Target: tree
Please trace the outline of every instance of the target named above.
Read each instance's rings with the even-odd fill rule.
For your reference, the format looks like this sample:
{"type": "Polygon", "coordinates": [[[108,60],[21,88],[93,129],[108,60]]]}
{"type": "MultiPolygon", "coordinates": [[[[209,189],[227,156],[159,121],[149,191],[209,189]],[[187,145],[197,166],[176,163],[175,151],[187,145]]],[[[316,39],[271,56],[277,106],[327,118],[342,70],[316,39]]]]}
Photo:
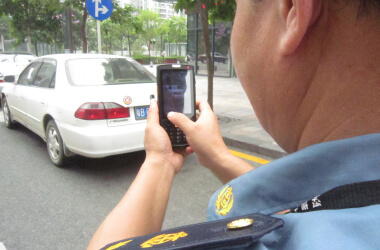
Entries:
{"type": "MultiPolygon", "coordinates": [[[[120,36],[121,40],[123,45],[123,41],[125,35],[126,37],[127,35],[128,43],[129,56],[132,56],[131,51],[131,35],[135,34],[142,31],[142,23],[140,19],[137,15],[137,9],[130,5],[125,5],[125,7],[123,8],[117,7],[113,12],[113,13],[110,18],[113,23],[116,24],[115,29],[115,33],[116,33],[120,36]]],[[[121,46],[121,51],[123,51],[123,46],[121,46]]]]}
{"type": "Polygon", "coordinates": [[[98,44],[97,37],[97,27],[96,20],[92,18],[89,18],[86,23],[86,36],[88,48],[88,51],[96,51],[97,49],[97,42],[98,44]]]}
{"type": "MultiPolygon", "coordinates": [[[[0,15],[11,15],[11,20],[10,25],[12,36],[16,37],[18,43],[20,43],[27,39],[28,50],[31,54],[31,45],[40,42],[53,43],[58,37],[62,37],[61,35],[60,22],[56,19],[52,18],[61,11],[59,0],[6,0],[2,0],[0,3],[0,15]]],[[[35,54],[38,55],[37,46],[35,46],[35,54]]]]}
{"type": "Polygon", "coordinates": [[[179,44],[182,42],[186,41],[187,36],[186,25],[186,18],[182,16],[179,17],[173,16],[172,17],[169,21],[168,25],[169,33],[168,38],[169,36],[169,42],[177,43],[178,55],[181,56],[181,52],[179,44]]]}
{"type": "MultiPolygon", "coordinates": [[[[88,16],[87,6],[87,1],[85,0],[65,0],[65,1],[64,5],[66,9],[71,10],[71,8],[72,8],[78,11],[78,18],[82,20],[80,23],[80,30],[82,45],[82,49],[83,53],[88,53],[87,48],[88,46],[87,41],[86,28],[88,16]],[[79,12],[80,13],[82,13],[81,17],[79,17],[79,12]]],[[[71,18],[68,18],[68,22],[70,22],[71,18]]],[[[69,16],[71,13],[71,11],[68,11],[69,16]]],[[[75,44],[75,38],[73,38],[75,44]]],[[[75,34],[77,33],[72,33],[75,34]]]]}
{"type": "Polygon", "coordinates": [[[175,11],[194,11],[200,14],[203,30],[204,43],[205,47],[207,64],[208,76],[208,102],[213,109],[213,83],[214,69],[212,60],[211,55],[211,50],[209,34],[208,29],[208,24],[212,22],[217,20],[226,21],[232,21],[234,18],[236,8],[236,4],[235,0],[179,0],[175,6],[175,11]]]}
{"type": "MultiPolygon", "coordinates": [[[[83,21],[79,22],[80,24],[80,32],[81,36],[83,53],[87,53],[88,43],[87,35],[86,30],[88,18],[87,4],[87,0],[65,0],[65,6],[68,10],[72,8],[82,13],[82,14],[80,19],[83,21]]],[[[112,15],[114,15],[116,9],[120,8],[115,0],[113,3],[113,7],[114,11],[112,15]]],[[[75,36],[74,38],[74,44],[75,42],[75,36]]]]}
{"type": "Polygon", "coordinates": [[[151,46],[153,39],[155,39],[158,33],[158,27],[161,20],[160,19],[159,14],[156,13],[148,10],[142,10],[140,13],[140,19],[142,23],[143,31],[141,34],[144,39],[145,40],[148,47],[149,52],[149,56],[151,56],[151,46]]]}
{"type": "Polygon", "coordinates": [[[165,19],[160,22],[158,29],[158,34],[156,34],[160,37],[159,42],[160,40],[159,45],[160,51],[164,51],[165,49],[163,45],[165,41],[168,41],[169,37],[169,24],[170,20],[169,19],[165,19]]]}
{"type": "Polygon", "coordinates": [[[0,51],[4,50],[5,52],[5,48],[3,47],[5,38],[6,39],[9,39],[9,32],[10,26],[9,28],[10,18],[8,16],[4,15],[5,16],[0,16],[0,51]]]}
{"type": "Polygon", "coordinates": [[[112,19],[107,19],[102,21],[101,29],[102,31],[102,40],[104,41],[105,49],[106,54],[108,54],[110,49],[111,50],[118,45],[115,44],[117,43],[115,42],[120,39],[119,35],[120,29],[119,31],[120,27],[115,23],[110,20],[112,19]]]}

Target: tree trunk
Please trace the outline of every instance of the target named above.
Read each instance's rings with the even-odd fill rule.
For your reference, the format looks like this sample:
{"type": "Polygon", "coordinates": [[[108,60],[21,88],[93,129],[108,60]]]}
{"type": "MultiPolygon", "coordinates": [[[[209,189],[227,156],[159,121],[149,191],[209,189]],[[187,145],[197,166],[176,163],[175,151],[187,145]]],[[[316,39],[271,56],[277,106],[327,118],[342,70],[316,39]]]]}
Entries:
{"type": "Polygon", "coordinates": [[[82,39],[83,49],[83,53],[88,53],[87,44],[86,28],[86,24],[88,15],[87,6],[87,1],[86,1],[83,15],[82,26],[81,25],[82,39]]]}
{"type": "Polygon", "coordinates": [[[27,40],[27,49],[28,53],[32,53],[32,48],[31,35],[28,35],[27,40]]]}
{"type": "Polygon", "coordinates": [[[1,47],[0,52],[4,52],[5,51],[4,44],[4,36],[2,35],[1,34],[0,39],[1,40],[0,45],[1,47]]]}
{"type": "Polygon", "coordinates": [[[151,57],[151,44],[149,40],[148,45],[149,57],[151,57]]]}
{"type": "Polygon", "coordinates": [[[130,35],[128,34],[127,38],[128,36],[128,44],[129,52],[129,56],[132,57],[131,52],[131,46],[130,39],[130,35]]]}
{"type": "Polygon", "coordinates": [[[69,39],[69,47],[70,53],[73,53],[74,49],[73,48],[73,44],[72,27],[72,11],[71,6],[67,9],[68,23],[68,27],[69,33],[68,31],[69,39]]]}
{"type": "Polygon", "coordinates": [[[208,102],[211,108],[212,110],[213,108],[213,83],[214,69],[212,60],[211,55],[211,49],[209,37],[208,26],[208,6],[206,2],[204,2],[202,6],[202,1],[197,2],[201,5],[201,6],[199,6],[201,18],[203,35],[205,44],[206,56],[207,63],[208,77],[208,102]],[[206,7],[204,9],[201,7],[206,7]]]}
{"type": "MultiPolygon", "coordinates": [[[[35,47],[34,45],[35,49],[35,55],[38,56],[38,49],[37,42],[35,42],[35,47]]],[[[29,38],[28,37],[28,39],[29,39],[29,38]]],[[[29,51],[29,53],[30,53],[30,52],[29,51]]]]}

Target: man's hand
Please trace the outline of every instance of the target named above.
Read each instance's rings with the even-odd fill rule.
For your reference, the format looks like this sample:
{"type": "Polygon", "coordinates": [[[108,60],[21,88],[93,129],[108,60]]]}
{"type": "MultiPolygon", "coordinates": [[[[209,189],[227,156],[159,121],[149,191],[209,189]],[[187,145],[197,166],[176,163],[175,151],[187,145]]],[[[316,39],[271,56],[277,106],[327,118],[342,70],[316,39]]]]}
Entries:
{"type": "Polygon", "coordinates": [[[189,153],[186,152],[185,149],[179,149],[174,152],[169,138],[167,132],[160,126],[159,121],[159,117],[158,110],[157,101],[151,99],[151,104],[149,110],[147,120],[147,126],[146,126],[144,142],[147,157],[147,161],[151,160],[165,162],[169,163],[172,167],[176,174],[179,172],[183,164],[184,159],[189,153]]]}
{"type": "Polygon", "coordinates": [[[193,122],[184,115],[180,113],[171,112],[168,114],[168,118],[171,122],[179,127],[186,135],[187,140],[190,146],[186,150],[187,153],[195,152],[197,154],[199,162],[204,166],[211,169],[219,166],[221,162],[226,155],[231,155],[223,140],[220,131],[216,115],[214,113],[207,102],[197,102],[197,107],[200,111],[200,114],[196,122],[193,122]]]}

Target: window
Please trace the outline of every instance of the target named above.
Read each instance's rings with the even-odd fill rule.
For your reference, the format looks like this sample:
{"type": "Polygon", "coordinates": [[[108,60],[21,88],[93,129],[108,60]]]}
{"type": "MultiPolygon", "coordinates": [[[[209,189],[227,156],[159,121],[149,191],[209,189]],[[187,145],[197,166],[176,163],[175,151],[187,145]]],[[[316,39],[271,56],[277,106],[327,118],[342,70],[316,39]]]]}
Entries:
{"type": "Polygon", "coordinates": [[[34,86],[36,86],[46,88],[54,87],[55,83],[52,82],[55,81],[55,69],[56,71],[55,61],[47,61],[43,63],[38,73],[34,82],[34,86]]]}
{"type": "Polygon", "coordinates": [[[25,69],[20,76],[18,82],[19,85],[26,85],[28,86],[33,84],[34,79],[37,74],[38,70],[40,67],[42,63],[40,62],[34,62],[25,69]]]}
{"type": "Polygon", "coordinates": [[[94,59],[71,59],[66,62],[66,69],[70,83],[74,85],[82,86],[95,85],[118,84],[143,83],[153,82],[157,81],[151,73],[138,63],[136,61],[117,58],[96,58],[94,59]]]}

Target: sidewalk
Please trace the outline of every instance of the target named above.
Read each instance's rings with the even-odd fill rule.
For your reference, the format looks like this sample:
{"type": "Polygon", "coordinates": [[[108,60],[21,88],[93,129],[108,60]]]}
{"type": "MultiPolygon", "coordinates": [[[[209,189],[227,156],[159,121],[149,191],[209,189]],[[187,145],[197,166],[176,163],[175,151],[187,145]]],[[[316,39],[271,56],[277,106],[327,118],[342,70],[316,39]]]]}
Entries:
{"type": "MultiPolygon", "coordinates": [[[[279,158],[287,154],[280,148],[261,126],[241,85],[237,78],[230,78],[214,77],[214,111],[218,118],[219,124],[224,141],[228,145],[268,156],[274,158],[279,158]]],[[[197,101],[207,101],[207,76],[200,76],[196,75],[196,95],[197,101]]],[[[156,76],[156,66],[151,67],[147,64],[145,67],[156,76]]]]}

